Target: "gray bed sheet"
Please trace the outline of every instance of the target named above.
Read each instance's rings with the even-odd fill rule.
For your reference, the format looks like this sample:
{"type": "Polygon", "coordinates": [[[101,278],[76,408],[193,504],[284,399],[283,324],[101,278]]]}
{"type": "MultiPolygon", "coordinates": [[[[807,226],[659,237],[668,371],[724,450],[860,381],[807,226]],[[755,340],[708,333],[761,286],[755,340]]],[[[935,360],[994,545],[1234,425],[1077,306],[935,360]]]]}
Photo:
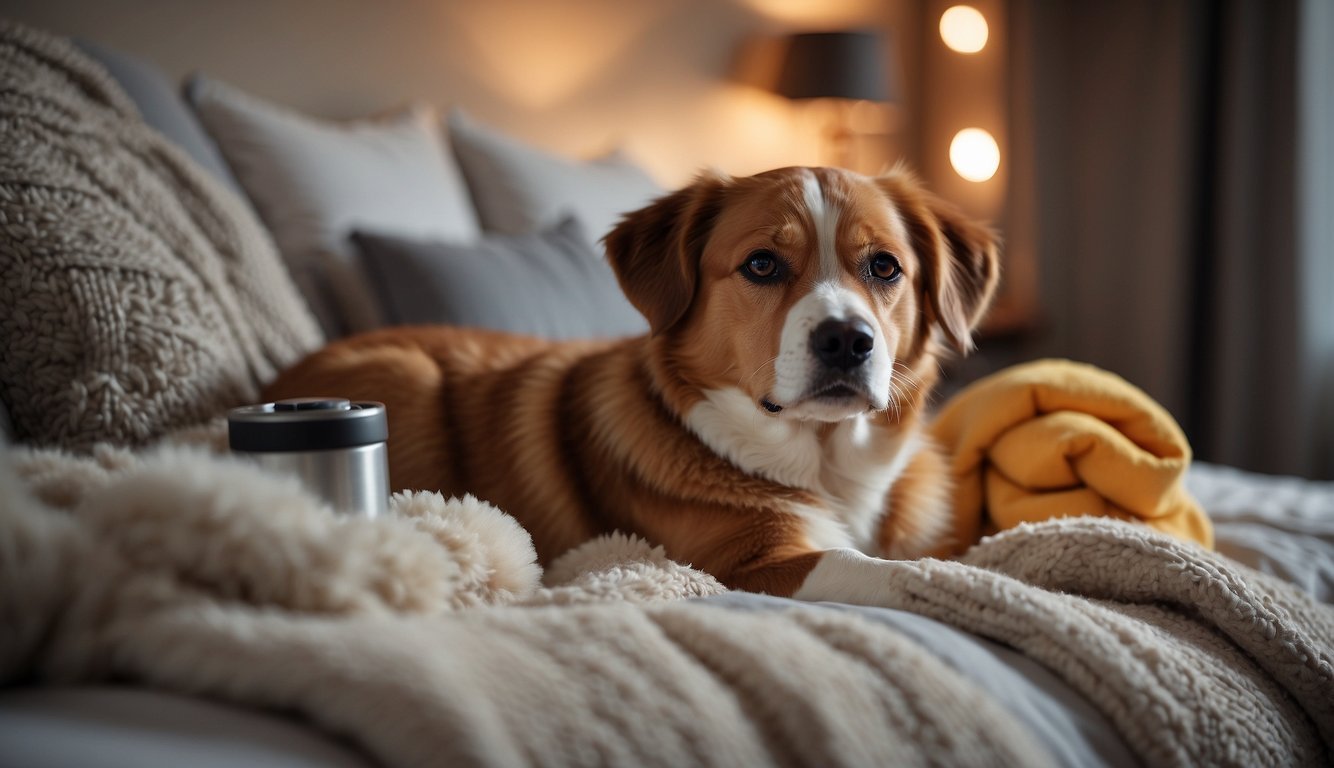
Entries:
{"type": "Polygon", "coordinates": [[[353,747],[346,745],[291,717],[255,709],[248,709],[161,691],[108,686],[56,688],[16,688],[0,692],[0,768],[233,768],[237,765],[258,768],[366,768],[373,764],[353,747]]]}
{"type": "Polygon", "coordinates": [[[1291,477],[1260,475],[1218,465],[1195,463],[1186,477],[1186,486],[1207,511],[1215,524],[1216,551],[1255,569],[1291,582],[1326,604],[1334,602],[1334,482],[1320,482],[1291,477]]]}

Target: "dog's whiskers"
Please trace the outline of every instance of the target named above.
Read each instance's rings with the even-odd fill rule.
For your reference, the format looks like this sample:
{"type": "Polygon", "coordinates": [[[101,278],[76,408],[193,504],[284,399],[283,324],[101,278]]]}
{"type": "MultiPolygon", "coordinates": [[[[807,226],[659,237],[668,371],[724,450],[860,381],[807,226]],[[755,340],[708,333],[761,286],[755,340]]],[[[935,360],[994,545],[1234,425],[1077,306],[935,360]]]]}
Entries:
{"type": "Polygon", "coordinates": [[[907,398],[902,392],[891,376],[890,387],[890,394],[889,405],[893,411],[895,421],[900,421],[902,417],[901,402],[907,398]]]}
{"type": "Polygon", "coordinates": [[[891,366],[891,380],[896,379],[914,392],[920,391],[922,384],[921,380],[902,362],[895,360],[891,366]]]}
{"type": "Polygon", "coordinates": [[[904,411],[922,391],[923,385],[922,381],[905,365],[896,360],[891,367],[890,384],[890,405],[893,410],[895,420],[901,420],[904,411]]]}
{"type": "MultiPolygon", "coordinates": [[[[745,384],[747,383],[757,375],[767,366],[774,362],[778,359],[777,354],[769,359],[763,362],[752,371],[752,373],[742,379],[740,383],[745,384]]],[[[735,362],[732,367],[735,368],[735,362]]]]}

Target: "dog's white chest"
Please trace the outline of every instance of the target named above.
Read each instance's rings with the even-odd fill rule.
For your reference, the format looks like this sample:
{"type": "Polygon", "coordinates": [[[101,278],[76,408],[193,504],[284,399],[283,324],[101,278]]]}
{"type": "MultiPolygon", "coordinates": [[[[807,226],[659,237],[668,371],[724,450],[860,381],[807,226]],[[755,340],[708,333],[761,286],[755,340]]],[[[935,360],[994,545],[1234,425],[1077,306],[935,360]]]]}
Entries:
{"type": "Polygon", "coordinates": [[[888,508],[887,493],[915,450],[915,437],[891,438],[876,433],[867,416],[858,416],[841,422],[822,438],[815,424],[794,420],[771,418],[761,414],[747,396],[735,388],[706,391],[706,398],[686,415],[687,426],[714,451],[748,473],[785,485],[813,492],[825,503],[820,507],[803,507],[793,511],[807,522],[807,536],[817,548],[854,547],[869,552],[875,551],[877,526],[888,508]]]}

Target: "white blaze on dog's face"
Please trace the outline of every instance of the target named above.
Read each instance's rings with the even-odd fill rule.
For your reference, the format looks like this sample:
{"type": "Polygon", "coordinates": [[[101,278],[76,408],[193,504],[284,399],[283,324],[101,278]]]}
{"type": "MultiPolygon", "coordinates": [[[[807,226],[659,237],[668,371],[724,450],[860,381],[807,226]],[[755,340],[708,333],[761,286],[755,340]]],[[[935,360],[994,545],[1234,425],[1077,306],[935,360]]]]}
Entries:
{"type": "MultiPolygon", "coordinates": [[[[904,222],[892,206],[886,206],[878,189],[859,199],[855,185],[835,183],[834,176],[825,185],[813,170],[801,175],[801,205],[790,214],[793,221],[777,233],[789,235],[751,250],[738,273],[764,289],[771,285],[782,287],[784,308],[770,392],[759,399],[765,409],[791,417],[836,421],[866,410],[884,410],[888,405],[894,360],[904,324],[910,335],[916,323],[916,303],[908,274],[918,271],[904,222]],[[756,263],[775,272],[774,282],[754,280],[756,263]]],[[[714,234],[721,239],[730,233],[723,216],[714,234]]]]}
{"type": "Polygon", "coordinates": [[[896,408],[915,396],[917,364],[932,354],[939,338],[966,350],[972,330],[996,282],[996,247],[991,235],[927,193],[906,173],[873,179],[837,169],[788,168],[738,180],[707,177],[629,217],[607,238],[608,254],[629,297],[649,319],[654,335],[670,346],[674,370],[689,388],[702,392],[741,391],[759,413],[776,418],[834,422],[872,411],[896,408]]]}

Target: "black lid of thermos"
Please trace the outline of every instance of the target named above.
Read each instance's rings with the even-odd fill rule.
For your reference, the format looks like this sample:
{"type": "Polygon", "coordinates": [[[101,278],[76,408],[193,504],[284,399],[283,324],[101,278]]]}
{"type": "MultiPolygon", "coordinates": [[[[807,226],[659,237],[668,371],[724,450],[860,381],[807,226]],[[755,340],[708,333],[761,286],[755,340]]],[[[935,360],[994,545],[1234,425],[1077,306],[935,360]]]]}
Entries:
{"type": "Polygon", "coordinates": [[[385,405],[378,402],[353,402],[340,398],[298,398],[231,409],[228,414],[229,444],[232,451],[255,453],[332,450],[356,447],[387,441],[388,431],[385,405]]]}

